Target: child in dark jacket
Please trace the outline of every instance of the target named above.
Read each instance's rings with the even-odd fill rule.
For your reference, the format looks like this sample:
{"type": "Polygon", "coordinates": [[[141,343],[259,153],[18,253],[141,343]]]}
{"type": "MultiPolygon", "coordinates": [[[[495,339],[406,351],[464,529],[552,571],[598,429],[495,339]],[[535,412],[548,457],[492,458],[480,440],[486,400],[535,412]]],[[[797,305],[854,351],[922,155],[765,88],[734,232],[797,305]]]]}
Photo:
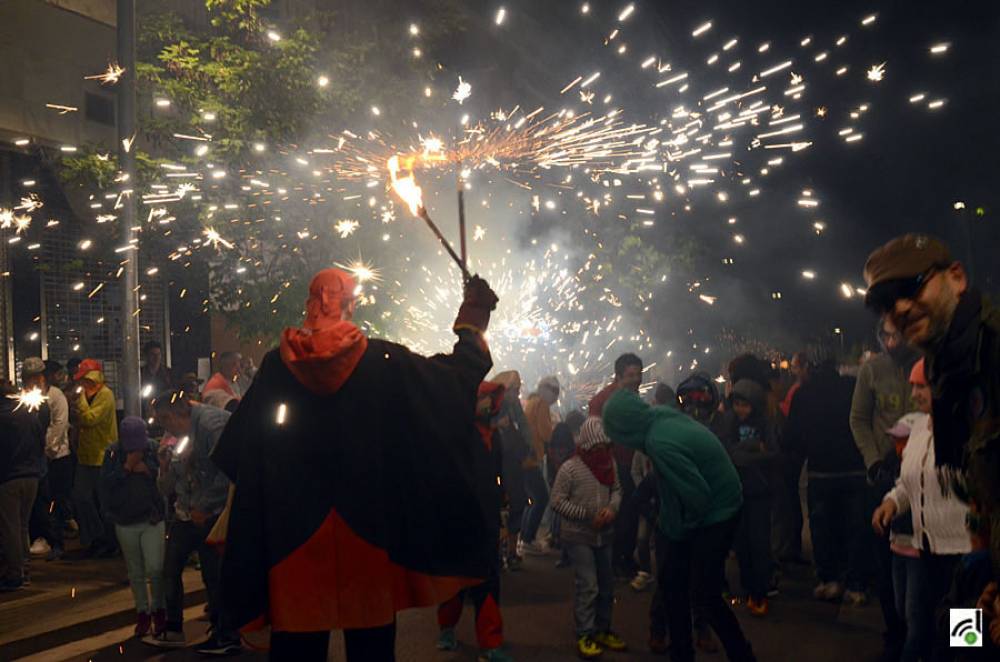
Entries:
{"type": "Polygon", "coordinates": [[[155,483],[159,467],[155,447],[148,438],[145,423],[141,418],[131,416],[123,419],[120,428],[119,441],[106,449],[101,471],[101,497],[108,516],[115,526],[116,535],[123,553],[137,612],[136,636],[140,638],[148,634],[151,628],[158,634],[165,628],[166,620],[163,573],[165,540],[164,503],[155,483]]]}
{"type": "Polygon", "coordinates": [[[772,569],[771,540],[771,507],[773,474],[778,456],[774,432],[770,428],[766,414],[766,396],[761,386],[749,379],[742,379],[734,385],[731,412],[723,441],[739,473],[743,488],[744,503],[740,526],[734,545],[740,568],[741,583],[748,599],[747,605],[753,615],[764,616],[768,611],[767,595],[772,569]]]}

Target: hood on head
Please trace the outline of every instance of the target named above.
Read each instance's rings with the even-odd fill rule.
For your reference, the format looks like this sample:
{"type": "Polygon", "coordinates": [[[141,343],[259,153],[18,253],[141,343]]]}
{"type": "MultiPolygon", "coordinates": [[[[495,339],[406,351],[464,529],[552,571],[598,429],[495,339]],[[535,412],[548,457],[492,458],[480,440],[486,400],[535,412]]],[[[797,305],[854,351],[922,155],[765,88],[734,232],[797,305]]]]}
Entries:
{"type": "Polygon", "coordinates": [[[309,390],[318,394],[331,394],[339,390],[351,375],[367,349],[367,339],[356,325],[348,321],[340,321],[319,330],[287,328],[282,334],[279,350],[282,361],[299,382],[309,390]]]}
{"type": "Polygon", "coordinates": [[[762,387],[756,382],[750,379],[741,379],[733,386],[733,395],[750,403],[753,408],[753,415],[763,415],[766,409],[766,395],[762,387]]]}
{"type": "Polygon", "coordinates": [[[639,395],[625,389],[615,392],[605,405],[603,411],[604,429],[611,441],[634,447],[642,446],[656,417],[655,408],[642,401],[639,395]]]}
{"type": "Polygon", "coordinates": [[[591,416],[584,422],[579,435],[576,439],[576,444],[579,449],[585,451],[589,450],[601,444],[606,444],[610,442],[609,438],[605,432],[603,422],[601,417],[591,416]]]}
{"type": "Polygon", "coordinates": [[[518,372],[513,370],[508,370],[497,374],[489,381],[502,385],[506,391],[512,391],[514,384],[521,384],[521,378],[518,372]]]}
{"type": "Polygon", "coordinates": [[[718,388],[713,379],[705,372],[694,372],[677,386],[677,395],[679,399],[686,400],[690,394],[698,394],[694,398],[698,407],[706,409],[714,409],[718,406],[719,400],[718,388]]]}
{"type": "MultiPolygon", "coordinates": [[[[103,367],[100,361],[92,358],[88,358],[81,361],[73,377],[75,381],[85,378],[94,380],[88,374],[92,372],[103,373],[103,367]]],[[[100,383],[103,383],[103,374],[101,374],[100,383]]]]}

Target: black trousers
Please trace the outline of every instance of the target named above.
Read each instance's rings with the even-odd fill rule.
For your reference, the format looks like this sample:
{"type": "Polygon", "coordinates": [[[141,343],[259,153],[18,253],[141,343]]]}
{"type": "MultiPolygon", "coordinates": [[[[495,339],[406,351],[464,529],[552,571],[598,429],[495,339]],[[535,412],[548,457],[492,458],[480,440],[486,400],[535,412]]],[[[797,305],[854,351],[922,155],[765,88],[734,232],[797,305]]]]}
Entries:
{"type": "Polygon", "coordinates": [[[729,520],[697,529],[684,541],[668,540],[659,581],[666,607],[671,641],[670,657],[673,662],[693,662],[695,658],[692,636],[692,605],[703,613],[720,640],[731,662],[754,662],[755,658],[750,644],[744,635],[735,615],[722,596],[722,589],[725,560],[733,543],[740,518],[739,514],[729,520]]]}
{"type": "Polygon", "coordinates": [[[636,489],[629,467],[624,467],[616,464],[622,492],[622,509],[616,520],[614,533],[612,562],[615,569],[630,575],[634,574],[638,567],[634,558],[635,549],[638,532],[639,512],[634,506],[633,495],[636,489]]]}
{"type": "MultiPolygon", "coordinates": [[[[329,647],[330,631],[297,633],[287,632],[272,632],[269,659],[273,662],[318,662],[327,660],[329,647]]],[[[395,645],[396,623],[381,627],[344,631],[347,662],[395,662],[395,645]]]]}

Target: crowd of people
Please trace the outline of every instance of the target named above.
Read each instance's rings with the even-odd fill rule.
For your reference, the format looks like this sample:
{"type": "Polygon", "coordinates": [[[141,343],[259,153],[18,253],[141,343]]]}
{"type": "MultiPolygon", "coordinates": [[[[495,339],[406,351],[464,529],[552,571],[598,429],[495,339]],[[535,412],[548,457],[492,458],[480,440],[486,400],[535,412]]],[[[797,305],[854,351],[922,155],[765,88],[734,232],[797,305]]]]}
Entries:
{"type": "Polygon", "coordinates": [[[22,405],[11,386],[0,403],[4,460],[0,470],[1,590],[15,590],[30,582],[30,557],[60,559],[66,536],[78,535],[86,556],[123,556],[137,609],[136,635],[155,647],[184,647],[182,574],[195,552],[207,591],[212,634],[197,650],[218,656],[240,652],[240,631],[270,625],[272,660],[326,659],[330,630],[344,630],[348,660],[393,660],[397,612],[412,607],[437,607],[440,651],[457,649],[455,628],[466,600],[473,601],[480,661],[510,661],[504,643],[501,590],[503,574],[525,570],[524,555],[545,556],[573,572],[575,651],[584,660],[629,648],[613,627],[615,591],[649,592],[649,650],[685,662],[721,646],[729,660],[756,660],[735,612],[766,619],[790,565],[813,564],[816,599],[856,607],[876,596],[884,619],[884,660],[986,660],[1000,652],[1000,313],[974,288],[942,242],[907,234],[874,251],[865,267],[866,303],[877,315],[878,351],[854,368],[813,352],[796,352],[786,367],[747,353],[731,360],[721,381],[697,371],[676,384],[644,383],[644,360],[631,352],[617,357],[612,381],[594,393],[586,407],[568,407],[557,376],[544,376],[527,395],[517,370],[494,370],[484,335],[498,298],[483,280],[471,278],[453,328],[457,338],[452,353],[421,358],[400,345],[367,338],[353,322],[355,282],[340,269],[325,270],[312,279],[303,327],[288,329],[257,371],[236,352],[218,356],[219,370],[203,386],[192,373],[174,381],[155,342],[145,346],[143,418],[118,416],[99,361],[90,358],[68,367],[31,357],[23,362],[21,387],[47,396],[37,409],[22,405]],[[951,649],[950,608],[982,609],[981,648],[951,649]],[[739,581],[727,581],[725,567],[733,556],[739,581]]]}

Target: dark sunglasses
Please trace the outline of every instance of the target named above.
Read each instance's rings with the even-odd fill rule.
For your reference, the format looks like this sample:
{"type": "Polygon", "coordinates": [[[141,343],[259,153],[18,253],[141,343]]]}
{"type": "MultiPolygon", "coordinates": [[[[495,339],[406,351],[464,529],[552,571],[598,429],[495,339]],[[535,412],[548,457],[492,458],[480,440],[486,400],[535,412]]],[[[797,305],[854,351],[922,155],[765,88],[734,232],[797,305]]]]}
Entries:
{"type": "Polygon", "coordinates": [[[877,313],[884,314],[892,311],[895,307],[896,302],[901,299],[915,299],[933,276],[945,268],[940,265],[934,265],[917,276],[887,280],[871,287],[867,292],[865,298],[865,306],[877,313]]]}

